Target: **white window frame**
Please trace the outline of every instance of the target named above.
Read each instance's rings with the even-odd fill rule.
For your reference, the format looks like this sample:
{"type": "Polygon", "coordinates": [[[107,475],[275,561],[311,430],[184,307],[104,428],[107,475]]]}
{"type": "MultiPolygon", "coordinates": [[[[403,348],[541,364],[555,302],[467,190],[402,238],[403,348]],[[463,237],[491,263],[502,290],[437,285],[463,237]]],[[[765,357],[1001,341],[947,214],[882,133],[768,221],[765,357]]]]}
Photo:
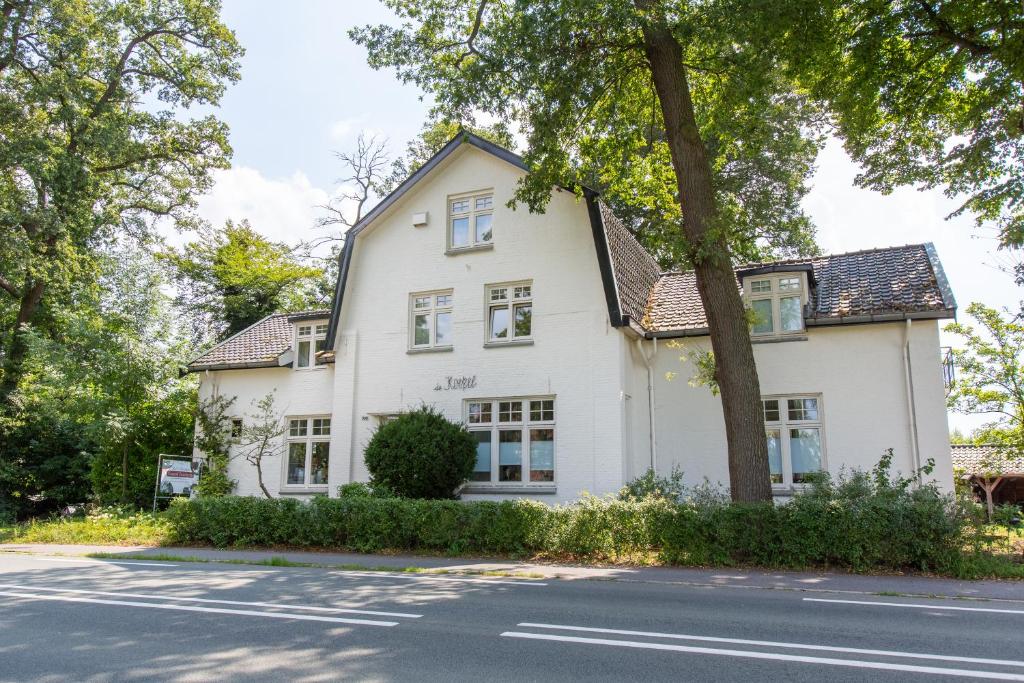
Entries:
{"type": "Polygon", "coordinates": [[[409,298],[409,315],[408,319],[409,331],[408,343],[411,350],[450,349],[455,345],[453,339],[447,343],[439,344],[436,337],[437,329],[437,318],[439,314],[449,314],[451,322],[450,336],[454,336],[454,289],[442,289],[423,292],[410,293],[409,298]],[[428,344],[416,344],[416,331],[415,320],[418,315],[427,315],[430,323],[428,344]],[[417,307],[418,302],[423,299],[429,299],[429,305],[417,307]],[[442,297],[447,297],[447,303],[443,302],[442,297]]]}
{"type": "Polygon", "coordinates": [[[294,415],[285,417],[284,450],[282,460],[281,491],[304,491],[319,492],[328,490],[330,473],[332,465],[332,455],[330,451],[332,420],[332,415],[294,415]],[[321,484],[310,484],[312,465],[313,443],[328,443],[328,482],[321,484]],[[305,456],[303,478],[303,484],[289,483],[288,478],[289,459],[292,443],[305,443],[305,456]],[[305,423],[304,434],[293,433],[293,422],[301,422],[305,423]],[[316,429],[317,421],[327,420],[326,434],[321,421],[320,429],[316,429]]]}
{"type": "Polygon", "coordinates": [[[783,394],[762,396],[762,406],[765,424],[766,440],[770,432],[777,431],[779,435],[782,471],[782,482],[771,482],[774,488],[792,489],[807,486],[806,482],[794,482],[790,435],[789,430],[800,428],[813,428],[818,430],[820,449],[820,471],[828,471],[824,408],[821,394],[783,394]],[[817,419],[811,420],[792,419],[789,414],[788,400],[813,399],[817,401],[817,419]],[[778,419],[768,420],[766,401],[778,401],[778,419]]]}
{"type": "MultiPolygon", "coordinates": [[[[467,485],[474,487],[502,489],[512,487],[550,488],[556,486],[558,479],[558,454],[557,401],[554,395],[464,399],[463,403],[464,423],[471,433],[490,433],[490,478],[486,481],[471,479],[467,485]],[[533,481],[531,476],[530,449],[530,432],[535,429],[550,429],[552,433],[552,455],[551,481],[533,481]],[[521,448],[520,479],[501,481],[500,476],[500,439],[499,433],[503,431],[519,431],[521,448]],[[502,421],[500,408],[502,403],[518,403],[520,407],[519,419],[502,421]],[[479,416],[475,422],[470,408],[476,405],[490,405],[490,419],[483,422],[479,416]],[[550,410],[542,410],[535,420],[532,402],[541,402],[544,407],[550,402],[550,410]]],[[[509,412],[510,417],[515,413],[509,412]]]]}
{"type": "Polygon", "coordinates": [[[755,326],[751,325],[751,336],[755,338],[774,338],[806,334],[806,324],[803,312],[808,301],[807,277],[805,272],[781,272],[758,275],[749,275],[744,278],[744,296],[746,300],[746,307],[752,310],[755,301],[770,301],[772,330],[768,331],[755,332],[755,326]],[[795,297],[799,299],[800,316],[800,327],[794,330],[782,330],[781,300],[795,297]],[[762,283],[767,283],[769,290],[758,289],[762,283]],[[783,287],[795,281],[795,286],[783,287]]]}
{"type": "Polygon", "coordinates": [[[533,312],[534,308],[533,285],[532,279],[513,282],[489,284],[485,286],[484,294],[485,298],[484,306],[485,314],[485,345],[513,344],[532,341],[534,334],[533,312]],[[530,312],[530,333],[523,335],[516,335],[515,320],[516,310],[528,305],[530,312]],[[505,309],[507,313],[507,335],[503,338],[494,336],[492,311],[496,309],[505,309]],[[506,295],[502,298],[495,298],[502,289],[506,295]]]}
{"type": "Polygon", "coordinates": [[[494,229],[494,194],[493,189],[488,189],[454,195],[447,197],[446,245],[448,252],[456,252],[493,247],[494,229]],[[462,245],[455,245],[454,240],[454,220],[463,218],[467,219],[467,243],[462,245]],[[484,240],[477,240],[477,216],[490,216],[491,223],[490,230],[490,239],[484,240]],[[463,201],[467,204],[465,210],[460,210],[460,205],[463,201]]]}
{"type": "Polygon", "coordinates": [[[295,328],[295,335],[293,345],[293,369],[301,371],[323,368],[326,364],[317,357],[317,353],[326,349],[326,336],[328,321],[323,320],[296,321],[295,328]],[[301,365],[299,360],[302,356],[301,345],[304,341],[309,343],[308,350],[305,356],[306,365],[301,365]]]}

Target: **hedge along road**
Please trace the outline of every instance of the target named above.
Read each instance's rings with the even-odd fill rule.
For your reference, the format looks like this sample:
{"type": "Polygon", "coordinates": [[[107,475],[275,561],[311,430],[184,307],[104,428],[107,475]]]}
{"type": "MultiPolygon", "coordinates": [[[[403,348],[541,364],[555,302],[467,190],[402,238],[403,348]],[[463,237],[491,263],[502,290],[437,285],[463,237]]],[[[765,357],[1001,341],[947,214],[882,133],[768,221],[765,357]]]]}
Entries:
{"type": "Polygon", "coordinates": [[[926,676],[1024,681],[1019,634],[1024,624],[1024,603],[857,596],[815,597],[797,592],[618,582],[475,578],[211,564],[129,562],[5,555],[0,562],[0,681],[201,679],[274,680],[305,678],[408,680],[626,680],[748,680],[755,676],[801,680],[919,680],[926,676]]]}

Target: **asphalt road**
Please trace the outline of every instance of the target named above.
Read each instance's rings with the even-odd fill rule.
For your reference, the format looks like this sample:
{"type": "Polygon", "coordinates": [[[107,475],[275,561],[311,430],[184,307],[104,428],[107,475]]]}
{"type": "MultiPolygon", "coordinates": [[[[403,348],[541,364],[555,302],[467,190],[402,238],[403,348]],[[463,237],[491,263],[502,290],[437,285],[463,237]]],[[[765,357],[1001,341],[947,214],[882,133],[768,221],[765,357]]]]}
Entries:
{"type": "Polygon", "coordinates": [[[448,577],[314,569],[0,555],[0,681],[243,680],[519,681],[528,680],[815,680],[922,680],[926,677],[1024,681],[1024,602],[921,599],[851,594],[686,586],[639,582],[448,577]]]}

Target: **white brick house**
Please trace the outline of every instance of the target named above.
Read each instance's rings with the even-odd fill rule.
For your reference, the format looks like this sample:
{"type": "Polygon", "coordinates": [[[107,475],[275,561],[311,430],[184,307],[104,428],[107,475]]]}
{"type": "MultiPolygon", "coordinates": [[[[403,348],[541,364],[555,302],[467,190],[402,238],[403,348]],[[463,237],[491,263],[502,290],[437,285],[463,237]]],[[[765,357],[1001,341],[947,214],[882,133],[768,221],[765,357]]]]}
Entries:
{"type": "MultiPolygon", "coordinates": [[[[661,273],[654,260],[594,194],[555,189],[544,215],[506,207],[525,168],[520,158],[473,135],[461,133],[351,230],[343,252],[333,309],[269,316],[190,363],[189,371],[201,373],[200,396],[237,396],[234,410],[242,420],[252,401],[274,389],[290,427],[282,457],[264,465],[268,489],[279,495],[335,494],[339,485],[369,478],[361,454],[379,421],[426,402],[469,427],[479,439],[477,469],[463,493],[466,498],[532,497],[549,502],[574,500],[583,491],[608,494],[652,466],[664,474],[678,464],[691,484],[706,478],[727,484],[725,431],[720,400],[704,387],[689,385],[694,364],[679,357],[711,347],[692,273],[661,273]]],[[[765,409],[774,485],[779,496],[791,493],[810,470],[873,466],[886,448],[895,449],[895,466],[905,474],[934,458],[936,479],[945,487],[953,486],[937,323],[955,314],[955,303],[932,245],[910,246],[749,266],[737,270],[738,285],[759,319],[752,332],[765,409]]],[[[240,494],[259,494],[253,468],[239,457],[230,466],[240,494]]]]}

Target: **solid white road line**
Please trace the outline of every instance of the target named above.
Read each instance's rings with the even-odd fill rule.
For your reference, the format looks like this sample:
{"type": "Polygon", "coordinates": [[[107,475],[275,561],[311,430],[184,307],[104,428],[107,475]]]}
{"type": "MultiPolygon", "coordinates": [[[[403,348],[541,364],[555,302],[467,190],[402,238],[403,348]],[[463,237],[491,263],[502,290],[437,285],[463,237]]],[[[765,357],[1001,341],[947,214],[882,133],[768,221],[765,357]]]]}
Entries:
{"type": "Polygon", "coordinates": [[[518,623],[519,627],[542,629],[561,630],[684,640],[793,649],[833,652],[928,660],[935,660],[1005,666],[1024,667],[1024,661],[1005,660],[884,650],[866,649],[785,642],[767,641],[653,632],[533,623],[518,623]]]}
{"type": "Polygon", "coordinates": [[[60,595],[24,593],[0,591],[0,596],[37,600],[45,600],[119,606],[140,607],[145,608],[235,615],[336,623],[345,624],[392,627],[398,625],[398,622],[332,617],[304,614],[243,610],[171,604],[163,604],[78,597],[60,595]]]}
{"type": "Polygon", "coordinates": [[[117,560],[93,559],[62,558],[31,556],[26,556],[22,559],[29,559],[46,562],[74,563],[93,564],[135,565],[146,566],[175,567],[180,565],[164,562],[127,561],[117,560]]]}
{"type": "Polygon", "coordinates": [[[515,638],[599,645],[725,656],[741,658],[782,661],[857,668],[898,671],[989,679],[1017,681],[1024,681],[1024,675],[1009,673],[910,665],[882,662],[801,656],[784,654],[738,650],[686,646],[669,644],[567,636],[518,632],[503,632],[502,636],[515,638]]]}
{"type": "Polygon", "coordinates": [[[962,607],[943,605],[939,605],[900,603],[894,603],[878,601],[864,601],[833,599],[803,598],[803,601],[827,603],[834,603],[873,606],[938,610],[946,610],[1014,614],[1024,615],[1024,611],[1020,610],[1015,610],[992,608],[962,607]]]}
{"type": "Polygon", "coordinates": [[[81,595],[97,595],[124,598],[136,598],[157,600],[195,602],[207,604],[220,604],[255,607],[264,607],[334,613],[348,613],[374,616],[408,618],[413,619],[424,616],[417,614],[367,610],[351,608],[324,607],[281,603],[255,602],[163,595],[100,591],[94,590],[56,588],[10,584],[0,584],[0,589],[5,589],[67,593],[81,595]]]}

